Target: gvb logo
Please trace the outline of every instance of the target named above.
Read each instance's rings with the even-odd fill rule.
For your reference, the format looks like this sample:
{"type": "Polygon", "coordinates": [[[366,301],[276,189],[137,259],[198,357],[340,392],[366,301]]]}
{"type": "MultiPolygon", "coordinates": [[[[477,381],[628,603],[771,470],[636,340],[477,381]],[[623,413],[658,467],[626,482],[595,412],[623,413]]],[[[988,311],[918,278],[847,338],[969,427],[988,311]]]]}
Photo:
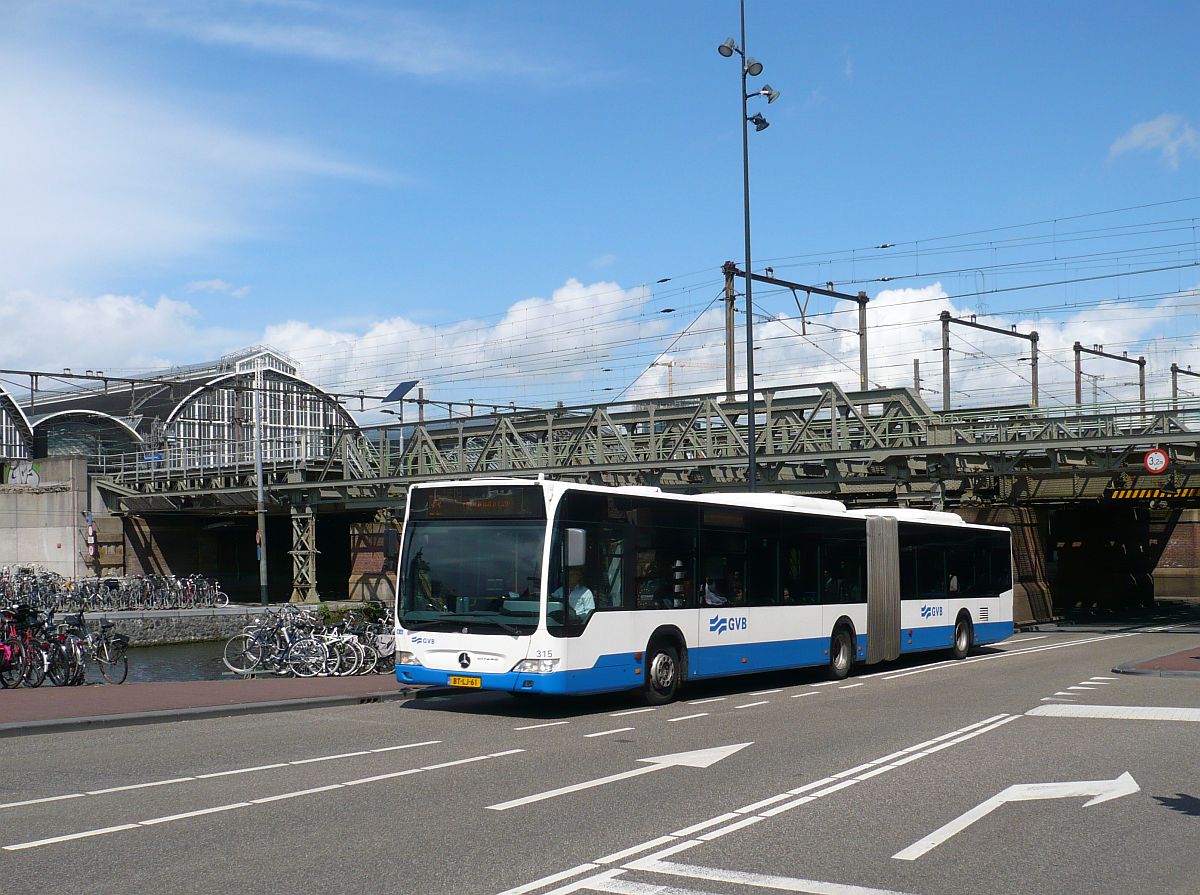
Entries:
{"type": "Polygon", "coordinates": [[[709,632],[720,635],[729,631],[746,630],[748,627],[748,619],[744,617],[713,616],[709,622],[709,632]]]}
{"type": "Polygon", "coordinates": [[[941,617],[944,613],[944,607],[923,605],[920,610],[920,614],[923,619],[927,619],[935,617],[941,617]]]}

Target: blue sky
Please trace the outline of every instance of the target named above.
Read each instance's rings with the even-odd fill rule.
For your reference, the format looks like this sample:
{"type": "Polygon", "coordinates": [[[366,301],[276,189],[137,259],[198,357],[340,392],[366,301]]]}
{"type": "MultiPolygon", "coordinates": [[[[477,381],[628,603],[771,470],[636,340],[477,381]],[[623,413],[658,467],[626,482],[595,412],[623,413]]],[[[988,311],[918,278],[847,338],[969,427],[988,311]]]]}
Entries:
{"type": "MultiPolygon", "coordinates": [[[[0,362],[8,367],[144,370],[266,342],[292,354],[310,376],[332,387],[376,389],[393,380],[419,377],[439,397],[543,405],[663,391],[710,387],[724,380],[712,309],[725,259],[743,259],[738,65],[714,51],[738,26],[736,1],[353,3],[264,0],[189,2],[10,0],[0,4],[0,197],[0,322],[9,332],[0,362]]],[[[772,124],[750,138],[755,267],[792,280],[866,291],[878,305],[878,384],[911,383],[911,357],[920,357],[934,386],[938,311],[993,314],[996,325],[1036,326],[1061,368],[1073,340],[1149,355],[1158,394],[1166,366],[1196,350],[1196,219],[1200,217],[1200,122],[1194,42],[1200,11],[1195,3],[828,4],[748,0],[748,47],[781,100],[752,103],[772,124]],[[1120,273],[1120,277],[1048,287],[1043,283],[1120,273]]],[[[851,309],[813,299],[816,326],[800,325],[791,293],[762,289],[762,373],[773,382],[856,379],[851,309]]],[[[955,336],[964,403],[1019,400],[1023,342],[955,336]]],[[[1109,398],[1129,397],[1126,369],[1096,363],[1109,398]]],[[[1049,388],[1070,389],[1052,360],[1042,375],[1049,388]]]]}

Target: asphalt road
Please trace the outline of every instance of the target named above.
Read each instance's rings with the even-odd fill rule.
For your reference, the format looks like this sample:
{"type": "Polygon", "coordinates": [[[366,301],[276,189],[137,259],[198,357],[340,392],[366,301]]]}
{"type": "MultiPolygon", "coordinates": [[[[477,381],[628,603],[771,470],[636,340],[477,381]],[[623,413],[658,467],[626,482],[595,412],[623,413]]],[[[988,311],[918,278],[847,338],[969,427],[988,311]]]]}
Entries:
{"type": "Polygon", "coordinates": [[[15,891],[148,892],[564,893],[593,892],[734,895],[782,891],[851,895],[881,891],[946,895],[979,891],[1043,893],[1200,893],[1200,679],[1113,675],[1119,664],[1200,644],[1197,633],[1030,633],[959,663],[930,657],[861,670],[848,681],[826,684],[817,673],[758,676],[692,688],[679,703],[650,710],[623,696],[549,703],[478,693],[360,706],[29,736],[3,741],[4,774],[0,781],[0,878],[15,891]]]}

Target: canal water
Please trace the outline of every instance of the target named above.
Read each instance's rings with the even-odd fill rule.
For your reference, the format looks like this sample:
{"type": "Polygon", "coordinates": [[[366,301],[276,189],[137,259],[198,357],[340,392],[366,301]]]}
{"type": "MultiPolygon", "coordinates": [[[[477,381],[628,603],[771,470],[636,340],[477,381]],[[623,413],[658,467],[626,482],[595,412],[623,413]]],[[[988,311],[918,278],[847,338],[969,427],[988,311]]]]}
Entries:
{"type": "Polygon", "coordinates": [[[137,647],[129,649],[129,682],[150,682],[231,679],[221,659],[224,641],[207,642],[137,647]]]}

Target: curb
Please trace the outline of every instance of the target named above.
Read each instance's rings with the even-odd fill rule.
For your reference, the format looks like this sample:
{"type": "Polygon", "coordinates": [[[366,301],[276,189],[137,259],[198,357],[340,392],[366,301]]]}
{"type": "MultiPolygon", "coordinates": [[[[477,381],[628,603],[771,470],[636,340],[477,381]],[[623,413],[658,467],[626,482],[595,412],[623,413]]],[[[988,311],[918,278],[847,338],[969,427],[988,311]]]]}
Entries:
{"type": "Polygon", "coordinates": [[[1138,667],[1138,663],[1125,663],[1111,669],[1112,673],[1131,675],[1166,677],[1177,677],[1181,678],[1188,677],[1200,677],[1200,671],[1153,669],[1142,669],[1138,667]]]}
{"type": "Polygon", "coordinates": [[[388,690],[352,695],[337,695],[226,705],[201,706],[107,715],[6,723],[0,723],[0,738],[75,730],[130,726],[207,718],[230,717],[249,714],[287,711],[346,705],[356,705],[406,700],[421,692],[408,687],[397,690],[388,690]]]}

